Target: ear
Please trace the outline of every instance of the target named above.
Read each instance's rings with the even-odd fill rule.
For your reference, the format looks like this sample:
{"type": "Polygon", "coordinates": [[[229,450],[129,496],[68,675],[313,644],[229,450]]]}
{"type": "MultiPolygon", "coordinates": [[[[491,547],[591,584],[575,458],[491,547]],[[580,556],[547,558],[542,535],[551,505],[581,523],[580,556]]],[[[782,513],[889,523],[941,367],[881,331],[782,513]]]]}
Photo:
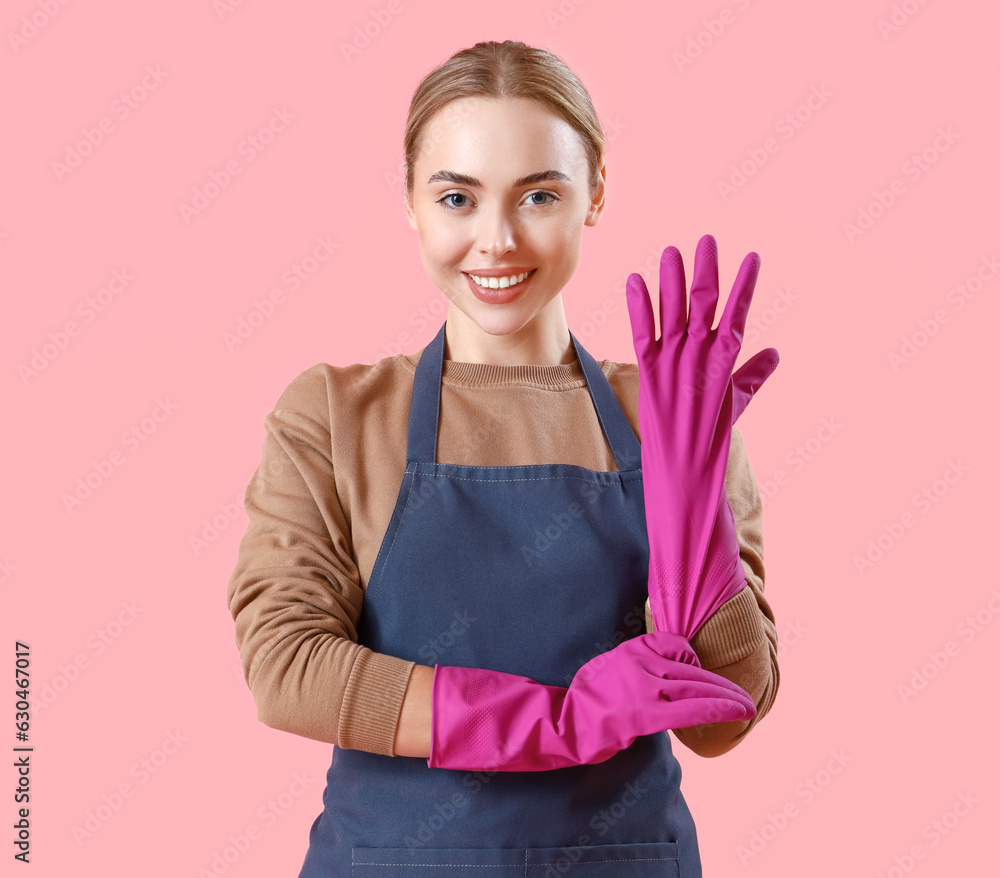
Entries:
{"type": "Polygon", "coordinates": [[[412,203],[404,188],[404,206],[406,211],[409,224],[415,231],[417,227],[412,203]]]}
{"type": "Polygon", "coordinates": [[[606,188],[606,163],[601,165],[600,174],[600,181],[598,186],[591,201],[585,221],[585,225],[593,226],[597,224],[604,209],[606,188]]]}

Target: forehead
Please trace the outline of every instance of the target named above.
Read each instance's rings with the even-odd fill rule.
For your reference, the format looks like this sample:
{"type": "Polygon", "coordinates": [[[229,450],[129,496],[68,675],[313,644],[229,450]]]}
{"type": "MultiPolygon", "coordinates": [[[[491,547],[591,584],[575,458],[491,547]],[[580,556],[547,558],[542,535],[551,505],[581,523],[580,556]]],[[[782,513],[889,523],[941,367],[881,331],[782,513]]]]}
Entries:
{"type": "Polygon", "coordinates": [[[424,182],[430,174],[440,170],[451,170],[491,179],[513,178],[528,172],[549,169],[562,170],[575,180],[582,177],[587,161],[580,135],[568,122],[540,102],[522,97],[494,99],[476,97],[453,100],[440,109],[425,126],[416,162],[419,169],[418,182],[424,182]]]}

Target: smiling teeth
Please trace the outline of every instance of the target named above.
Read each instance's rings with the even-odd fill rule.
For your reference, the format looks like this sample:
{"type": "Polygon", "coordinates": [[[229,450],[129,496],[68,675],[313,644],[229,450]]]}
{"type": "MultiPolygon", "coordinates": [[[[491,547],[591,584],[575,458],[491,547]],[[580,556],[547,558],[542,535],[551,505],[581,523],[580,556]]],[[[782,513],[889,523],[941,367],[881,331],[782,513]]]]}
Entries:
{"type": "Polygon", "coordinates": [[[523,281],[531,272],[526,272],[515,276],[483,278],[469,274],[476,283],[485,288],[498,289],[505,289],[523,281]]]}

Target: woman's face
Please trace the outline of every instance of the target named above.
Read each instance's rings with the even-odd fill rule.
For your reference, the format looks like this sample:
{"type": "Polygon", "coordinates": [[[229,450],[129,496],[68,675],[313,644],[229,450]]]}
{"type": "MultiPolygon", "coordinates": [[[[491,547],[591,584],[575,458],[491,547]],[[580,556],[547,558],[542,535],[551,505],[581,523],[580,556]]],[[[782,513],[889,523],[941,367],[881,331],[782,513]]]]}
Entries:
{"type": "Polygon", "coordinates": [[[596,225],[604,205],[604,167],[601,171],[601,184],[592,198],[588,186],[588,164],[580,136],[566,121],[535,100],[520,97],[502,99],[460,98],[443,107],[424,128],[414,167],[412,200],[405,204],[410,224],[418,233],[423,265],[430,278],[462,313],[489,335],[504,335],[521,330],[547,307],[563,307],[556,299],[578,265],[583,225],[596,225]],[[501,275],[505,278],[526,273],[528,277],[508,287],[509,280],[497,281],[501,288],[483,290],[471,276],[501,275]]]}

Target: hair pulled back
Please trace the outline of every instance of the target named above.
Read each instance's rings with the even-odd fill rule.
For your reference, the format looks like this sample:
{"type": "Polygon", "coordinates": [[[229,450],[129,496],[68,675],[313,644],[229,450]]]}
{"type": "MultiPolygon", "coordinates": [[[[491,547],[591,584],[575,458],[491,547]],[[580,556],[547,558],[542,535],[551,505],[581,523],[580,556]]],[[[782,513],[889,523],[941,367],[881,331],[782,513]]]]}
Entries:
{"type": "Polygon", "coordinates": [[[519,41],[505,40],[480,42],[456,53],[425,76],[416,89],[411,101],[404,133],[405,193],[407,201],[412,200],[414,164],[421,145],[421,137],[428,122],[452,100],[469,97],[493,98],[522,97],[538,101],[562,118],[578,132],[588,161],[590,191],[592,195],[600,181],[600,169],[605,148],[604,134],[589,94],[579,79],[563,61],[551,52],[519,41]]]}

